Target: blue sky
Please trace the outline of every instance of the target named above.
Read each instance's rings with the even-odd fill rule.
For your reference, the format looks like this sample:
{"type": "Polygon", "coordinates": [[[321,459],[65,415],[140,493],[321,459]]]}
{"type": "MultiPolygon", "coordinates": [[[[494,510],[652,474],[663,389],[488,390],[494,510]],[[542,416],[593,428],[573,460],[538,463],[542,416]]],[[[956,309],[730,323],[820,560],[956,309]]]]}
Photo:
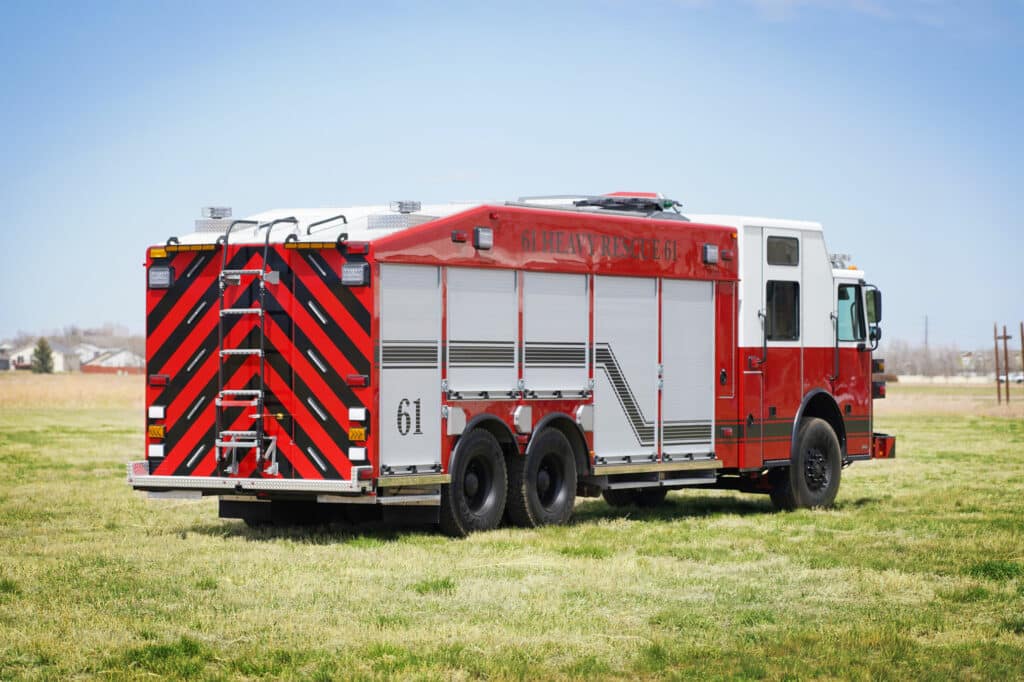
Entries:
{"type": "Polygon", "coordinates": [[[1024,2],[920,0],[678,0],[674,2],[365,3],[153,2],[93,3],[6,2],[0,9],[5,38],[0,80],[0,201],[7,211],[0,271],[0,337],[71,324],[121,323],[141,333],[144,319],[143,249],[188,229],[203,204],[231,205],[239,215],[276,207],[331,206],[409,198],[431,201],[625,189],[661,191],[694,212],[726,212],[821,220],[831,251],[848,253],[885,292],[886,337],[920,342],[927,313],[932,342],[987,347],[995,319],[1013,325],[1024,316],[1024,170],[1024,2]]]}

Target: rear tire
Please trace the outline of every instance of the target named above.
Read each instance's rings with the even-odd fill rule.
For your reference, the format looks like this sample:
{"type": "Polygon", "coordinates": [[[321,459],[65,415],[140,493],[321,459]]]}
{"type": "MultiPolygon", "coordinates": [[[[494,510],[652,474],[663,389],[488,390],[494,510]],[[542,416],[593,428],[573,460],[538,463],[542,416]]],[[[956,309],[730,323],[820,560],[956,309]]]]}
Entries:
{"type": "Polygon", "coordinates": [[[524,457],[515,457],[510,461],[508,507],[508,516],[514,525],[525,527],[535,527],[545,525],[557,525],[566,523],[572,515],[575,501],[577,478],[575,459],[572,447],[564,434],[553,428],[546,428],[534,437],[524,457]]]}
{"type": "Polygon", "coordinates": [[[507,497],[508,477],[504,456],[499,443],[491,433],[483,429],[475,429],[461,437],[457,447],[455,460],[450,466],[451,483],[441,486],[440,529],[447,535],[454,537],[463,537],[473,532],[490,530],[496,527],[502,518],[507,497]]]}
{"type": "Polygon", "coordinates": [[[773,473],[773,485],[770,494],[772,502],[777,509],[790,511],[800,508],[826,508],[833,505],[839,487],[842,467],[840,446],[835,433],[828,423],[818,418],[808,418],[802,422],[797,435],[797,445],[793,459],[789,467],[773,473]]]}

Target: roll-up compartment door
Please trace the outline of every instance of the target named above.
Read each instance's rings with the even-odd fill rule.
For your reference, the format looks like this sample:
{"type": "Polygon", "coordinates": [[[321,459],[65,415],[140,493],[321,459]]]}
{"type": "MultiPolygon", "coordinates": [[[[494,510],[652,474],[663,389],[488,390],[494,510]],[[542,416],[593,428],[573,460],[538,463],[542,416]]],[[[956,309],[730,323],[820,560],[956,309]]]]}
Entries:
{"type": "Polygon", "coordinates": [[[429,266],[382,264],[379,281],[381,306],[379,363],[381,379],[379,410],[380,458],[382,471],[403,472],[415,466],[418,471],[440,466],[441,382],[440,363],[441,307],[440,269],[429,266]]]}
{"type": "Polygon", "coordinates": [[[508,270],[463,268],[449,268],[447,272],[448,374],[449,390],[464,398],[492,397],[507,397],[517,389],[518,375],[516,360],[516,349],[518,338],[518,297],[516,272],[508,270]]]}
{"type": "Polygon", "coordinates": [[[595,277],[594,303],[595,421],[595,454],[606,462],[649,461],[656,453],[658,317],[657,300],[657,282],[654,278],[595,277]]]}
{"type": "Polygon", "coordinates": [[[531,396],[549,397],[559,393],[566,397],[586,391],[588,379],[587,364],[589,321],[588,279],[586,275],[554,273],[526,272],[523,276],[523,377],[526,389],[531,396]]]}
{"type": "Polygon", "coordinates": [[[714,377],[714,343],[715,337],[713,283],[698,281],[662,280],[662,359],[664,384],[662,394],[662,451],[667,456],[686,454],[711,456],[713,449],[714,377]]]}

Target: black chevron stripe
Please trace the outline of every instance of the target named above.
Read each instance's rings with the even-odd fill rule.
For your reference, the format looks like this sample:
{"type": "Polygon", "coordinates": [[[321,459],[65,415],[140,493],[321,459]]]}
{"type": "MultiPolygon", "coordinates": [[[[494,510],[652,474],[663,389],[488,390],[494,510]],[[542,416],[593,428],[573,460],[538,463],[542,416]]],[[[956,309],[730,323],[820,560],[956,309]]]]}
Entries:
{"type": "Polygon", "coordinates": [[[653,421],[645,417],[628,381],[624,375],[617,361],[609,343],[597,343],[595,347],[595,364],[602,369],[605,373],[638,441],[643,446],[655,446],[655,429],[653,421]]]}

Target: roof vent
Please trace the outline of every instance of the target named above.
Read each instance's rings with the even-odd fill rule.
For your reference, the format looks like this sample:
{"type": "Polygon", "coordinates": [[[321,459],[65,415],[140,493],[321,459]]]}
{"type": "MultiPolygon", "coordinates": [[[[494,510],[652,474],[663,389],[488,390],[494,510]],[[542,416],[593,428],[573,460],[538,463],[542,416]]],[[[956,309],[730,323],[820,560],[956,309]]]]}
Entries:
{"type": "Polygon", "coordinates": [[[226,231],[231,221],[223,219],[232,217],[232,209],[229,207],[209,207],[203,207],[201,213],[203,218],[195,221],[195,232],[211,232],[222,233],[226,231]]]}
{"type": "Polygon", "coordinates": [[[390,202],[389,207],[391,211],[397,212],[403,214],[408,214],[417,212],[421,210],[421,202],[409,200],[399,200],[390,202]]]}

